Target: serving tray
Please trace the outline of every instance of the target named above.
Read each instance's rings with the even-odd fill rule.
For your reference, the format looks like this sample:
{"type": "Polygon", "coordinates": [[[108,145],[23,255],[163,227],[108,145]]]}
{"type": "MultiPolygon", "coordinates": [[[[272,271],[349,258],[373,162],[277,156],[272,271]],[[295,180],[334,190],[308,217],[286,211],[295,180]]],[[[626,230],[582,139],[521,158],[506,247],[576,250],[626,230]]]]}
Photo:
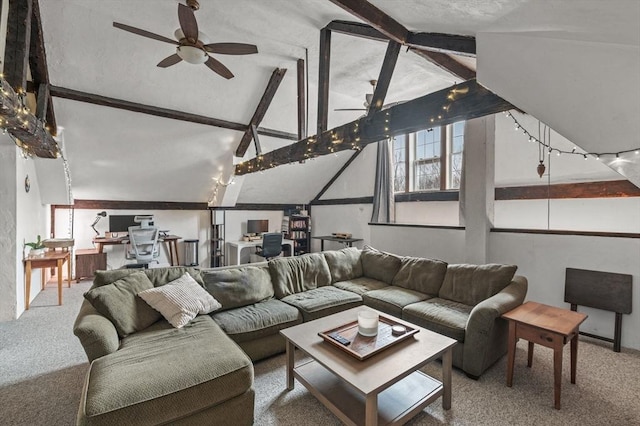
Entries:
{"type": "Polygon", "coordinates": [[[359,360],[364,360],[410,337],[419,331],[419,329],[411,327],[387,317],[380,315],[377,335],[369,337],[358,334],[358,320],[318,333],[325,341],[346,352],[359,360]],[[406,328],[406,333],[397,336],[392,334],[392,327],[396,325],[400,325],[406,328]],[[351,342],[347,345],[340,343],[330,336],[337,335],[351,342]]]}

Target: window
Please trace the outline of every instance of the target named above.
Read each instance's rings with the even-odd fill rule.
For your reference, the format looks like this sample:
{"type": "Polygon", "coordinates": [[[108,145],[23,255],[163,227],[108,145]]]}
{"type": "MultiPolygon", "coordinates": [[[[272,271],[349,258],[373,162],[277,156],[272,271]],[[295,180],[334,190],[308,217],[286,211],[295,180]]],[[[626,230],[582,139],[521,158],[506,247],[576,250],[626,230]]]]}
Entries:
{"type": "Polygon", "coordinates": [[[464,122],[458,122],[451,125],[424,130],[407,135],[396,136],[393,140],[394,180],[394,191],[399,192],[433,191],[459,188],[462,169],[462,155],[464,144],[464,122]]]}

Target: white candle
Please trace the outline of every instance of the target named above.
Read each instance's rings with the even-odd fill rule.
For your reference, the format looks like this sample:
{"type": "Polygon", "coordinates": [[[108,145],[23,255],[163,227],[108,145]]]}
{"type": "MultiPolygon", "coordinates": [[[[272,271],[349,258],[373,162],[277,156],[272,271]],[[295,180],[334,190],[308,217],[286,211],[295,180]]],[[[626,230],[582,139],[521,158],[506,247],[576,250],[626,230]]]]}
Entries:
{"type": "Polygon", "coordinates": [[[358,330],[360,335],[367,336],[373,336],[377,335],[378,329],[379,314],[375,312],[371,311],[360,311],[358,314],[358,330]]]}

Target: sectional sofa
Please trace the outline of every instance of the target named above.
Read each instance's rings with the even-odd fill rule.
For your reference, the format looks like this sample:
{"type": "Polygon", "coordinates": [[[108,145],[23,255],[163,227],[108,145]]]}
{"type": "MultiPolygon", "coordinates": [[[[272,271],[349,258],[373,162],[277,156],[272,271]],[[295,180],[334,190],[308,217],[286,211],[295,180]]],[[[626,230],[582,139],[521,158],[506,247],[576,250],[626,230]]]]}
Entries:
{"type": "Polygon", "coordinates": [[[161,268],[142,271],[128,270],[99,271],[74,324],[74,330],[91,362],[78,415],[78,424],[96,425],[119,424],[188,424],[237,425],[252,424],[254,399],[252,362],[284,351],[284,341],[279,330],[363,304],[456,339],[458,343],[454,348],[453,364],[475,379],[507,352],[507,325],[499,316],[524,302],[527,290],[527,278],[514,275],[517,267],[508,265],[451,265],[439,260],[393,255],[366,246],[363,250],[350,248],[233,267],[200,270],[193,268],[161,268]],[[207,315],[200,315],[181,328],[175,328],[135,294],[142,288],[163,286],[181,277],[186,272],[221,304],[221,308],[207,315]]]}

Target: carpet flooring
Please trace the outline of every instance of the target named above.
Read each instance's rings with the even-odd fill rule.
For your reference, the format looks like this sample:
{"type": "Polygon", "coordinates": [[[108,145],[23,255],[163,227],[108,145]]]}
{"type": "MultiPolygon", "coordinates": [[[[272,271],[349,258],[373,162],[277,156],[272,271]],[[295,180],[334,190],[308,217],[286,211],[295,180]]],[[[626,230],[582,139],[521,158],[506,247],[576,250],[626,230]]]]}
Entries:
{"type": "MultiPolygon", "coordinates": [[[[562,392],[562,410],[553,409],[553,375],[552,350],[536,346],[532,369],[526,368],[526,341],[518,344],[513,388],[505,387],[506,358],[502,359],[476,382],[455,369],[453,375],[453,404],[451,410],[443,411],[439,399],[410,421],[408,425],[598,425],[616,426],[640,425],[640,352],[627,349],[615,354],[608,345],[592,339],[582,338],[579,346],[577,384],[571,385],[569,378],[569,346],[565,347],[562,392]]],[[[0,323],[0,425],[74,425],[82,386],[88,366],[82,347],[72,333],[72,326],[82,300],[82,294],[91,286],[88,280],[64,289],[64,305],[57,306],[57,292],[52,282],[37,296],[30,309],[15,321],[0,323]]],[[[293,391],[285,391],[284,355],[279,355],[255,364],[255,385],[256,393],[255,424],[260,426],[341,425],[339,421],[297,382],[293,391]]],[[[442,366],[437,362],[425,367],[425,372],[439,379],[442,366]]],[[[297,353],[298,360],[304,355],[297,353]]]]}

